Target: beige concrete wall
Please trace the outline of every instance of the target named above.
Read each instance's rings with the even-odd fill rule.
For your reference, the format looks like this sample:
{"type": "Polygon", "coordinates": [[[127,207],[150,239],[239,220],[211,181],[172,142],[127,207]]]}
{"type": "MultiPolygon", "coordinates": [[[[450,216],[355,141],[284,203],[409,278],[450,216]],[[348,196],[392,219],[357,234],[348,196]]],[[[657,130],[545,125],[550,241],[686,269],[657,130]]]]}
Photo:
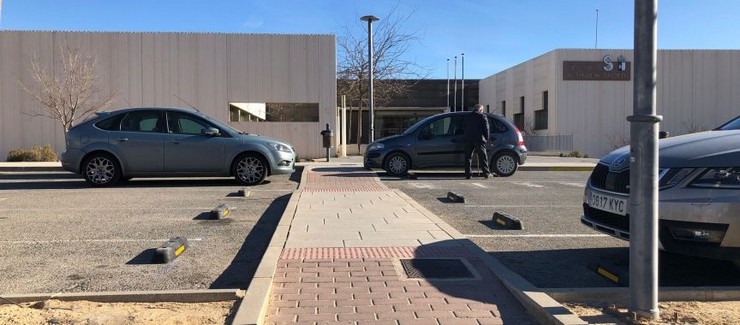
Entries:
{"type": "MultiPolygon", "coordinates": [[[[596,158],[629,141],[629,124],[625,118],[632,114],[633,81],[564,81],[562,75],[563,61],[601,61],[607,53],[614,59],[623,54],[629,63],[633,61],[633,52],[629,50],[610,49],[598,50],[558,49],[481,80],[480,101],[495,107],[499,113],[502,99],[507,101],[507,117],[513,120],[513,114],[519,111],[519,96],[525,96],[526,107],[525,116],[533,117],[533,111],[540,108],[542,91],[548,90],[549,100],[548,129],[535,132],[539,134],[558,135],[572,135],[574,149],[596,158]]],[[[659,50],[658,55],[657,112],[665,118],[659,127],[675,135],[696,131],[712,129],[740,113],[740,92],[735,90],[740,84],[740,50],[659,50]]]]}
{"type": "Polygon", "coordinates": [[[45,66],[53,66],[59,59],[60,46],[65,43],[96,55],[102,91],[115,90],[120,94],[111,108],[137,106],[158,106],[197,107],[204,113],[228,123],[229,102],[319,102],[320,112],[319,122],[301,123],[297,130],[292,123],[268,122],[233,125],[245,131],[273,137],[293,144],[302,157],[320,157],[323,151],[318,134],[325,123],[333,124],[336,96],[336,68],[335,39],[334,35],[277,35],[231,34],[47,32],[1,31],[0,36],[0,158],[4,159],[9,150],[20,147],[27,148],[33,145],[52,144],[59,153],[64,150],[63,130],[55,121],[25,114],[39,110],[39,105],[18,86],[18,81],[33,85],[29,73],[30,57],[36,55],[45,66]]]}

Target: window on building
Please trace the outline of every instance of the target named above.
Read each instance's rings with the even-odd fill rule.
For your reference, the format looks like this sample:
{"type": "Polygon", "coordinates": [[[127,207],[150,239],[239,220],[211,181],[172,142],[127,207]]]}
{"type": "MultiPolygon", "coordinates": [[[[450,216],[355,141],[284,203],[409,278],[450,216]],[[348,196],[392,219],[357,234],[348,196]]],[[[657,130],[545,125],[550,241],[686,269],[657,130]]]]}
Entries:
{"type": "Polygon", "coordinates": [[[506,116],[506,102],[505,100],[501,102],[501,114],[504,116],[506,116]]]}
{"type": "Polygon", "coordinates": [[[549,100],[548,91],[544,91],[542,94],[542,110],[535,110],[535,130],[542,130],[548,128],[548,112],[549,100]]]}
{"type": "Polygon", "coordinates": [[[230,113],[230,122],[319,122],[319,103],[230,103],[229,107],[230,113]]]}
{"type": "Polygon", "coordinates": [[[520,109],[519,113],[514,114],[514,120],[515,126],[519,129],[523,131],[525,130],[525,97],[521,96],[519,101],[520,105],[520,109]]]}

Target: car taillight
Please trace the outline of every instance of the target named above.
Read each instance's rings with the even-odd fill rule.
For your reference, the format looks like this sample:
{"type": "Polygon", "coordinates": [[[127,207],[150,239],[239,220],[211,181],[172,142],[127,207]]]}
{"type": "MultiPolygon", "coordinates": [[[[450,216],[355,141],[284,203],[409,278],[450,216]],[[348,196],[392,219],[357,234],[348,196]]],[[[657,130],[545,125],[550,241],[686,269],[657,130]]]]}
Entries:
{"type": "Polygon", "coordinates": [[[522,146],[524,146],[524,140],[522,135],[519,129],[515,126],[514,128],[517,136],[518,137],[518,141],[517,145],[522,146]]]}

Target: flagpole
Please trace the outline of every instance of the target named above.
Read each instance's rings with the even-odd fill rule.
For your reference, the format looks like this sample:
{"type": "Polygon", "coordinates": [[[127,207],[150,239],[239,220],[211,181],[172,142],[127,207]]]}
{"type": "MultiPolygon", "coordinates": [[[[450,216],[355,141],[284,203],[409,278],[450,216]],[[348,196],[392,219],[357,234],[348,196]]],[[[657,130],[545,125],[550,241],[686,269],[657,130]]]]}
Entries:
{"type": "Polygon", "coordinates": [[[466,107],[465,108],[464,85],[465,81],[464,72],[464,53],[461,54],[462,58],[462,67],[461,69],[462,73],[461,80],[462,78],[462,83],[461,88],[462,86],[461,93],[461,110],[463,110],[464,111],[466,107]]]}
{"type": "Polygon", "coordinates": [[[450,77],[449,70],[449,58],[447,58],[447,99],[447,109],[449,110],[451,109],[450,100],[450,80],[449,75],[450,77]]]}
{"type": "Polygon", "coordinates": [[[454,99],[453,106],[454,110],[452,111],[457,111],[457,56],[455,56],[454,59],[454,99]]]}

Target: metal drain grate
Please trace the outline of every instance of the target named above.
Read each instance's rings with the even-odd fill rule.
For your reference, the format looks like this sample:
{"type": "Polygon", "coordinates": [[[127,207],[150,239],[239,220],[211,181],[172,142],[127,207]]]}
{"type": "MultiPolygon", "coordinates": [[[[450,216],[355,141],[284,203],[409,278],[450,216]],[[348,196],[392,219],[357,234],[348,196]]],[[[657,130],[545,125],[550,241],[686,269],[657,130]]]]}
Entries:
{"type": "Polygon", "coordinates": [[[400,262],[408,278],[426,278],[451,279],[474,278],[474,276],[465,264],[459,259],[401,259],[400,262]]]}

